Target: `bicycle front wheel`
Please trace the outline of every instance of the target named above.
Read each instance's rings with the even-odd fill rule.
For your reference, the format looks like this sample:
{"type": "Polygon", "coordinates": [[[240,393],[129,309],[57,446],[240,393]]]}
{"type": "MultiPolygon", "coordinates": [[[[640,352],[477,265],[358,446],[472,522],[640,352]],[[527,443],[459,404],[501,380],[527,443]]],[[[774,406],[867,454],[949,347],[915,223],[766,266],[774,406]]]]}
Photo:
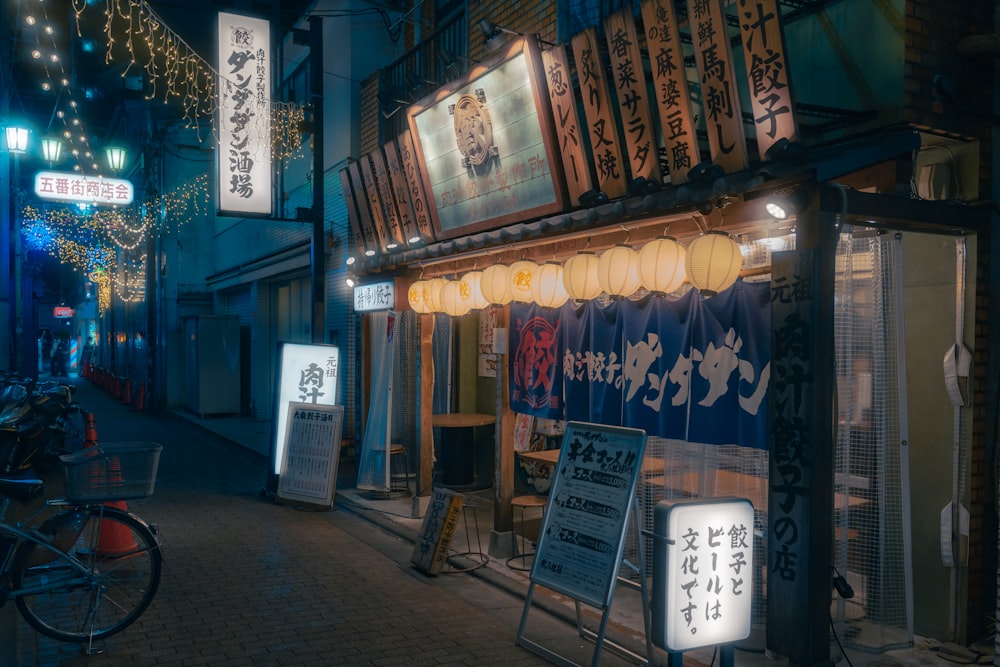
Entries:
{"type": "Polygon", "coordinates": [[[58,555],[34,543],[23,543],[15,556],[11,585],[18,609],[25,620],[41,634],[60,641],[79,642],[103,639],[125,629],[145,611],[155,595],[161,575],[161,555],[157,539],[146,524],[133,515],[113,508],[96,506],[64,512],[48,522],[57,541],[70,530],[71,538],[79,527],[79,533],[64,555],[58,555]]]}

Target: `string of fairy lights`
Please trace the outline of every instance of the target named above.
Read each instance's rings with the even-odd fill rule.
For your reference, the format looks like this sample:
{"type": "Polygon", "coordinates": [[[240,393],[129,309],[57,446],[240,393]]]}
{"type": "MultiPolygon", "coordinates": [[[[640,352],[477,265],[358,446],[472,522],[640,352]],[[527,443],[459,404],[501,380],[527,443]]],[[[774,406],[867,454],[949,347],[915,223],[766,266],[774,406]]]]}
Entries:
{"type": "MultiPolygon", "coordinates": [[[[147,100],[180,101],[185,123],[196,131],[199,141],[203,140],[203,123],[207,121],[214,136],[218,140],[218,84],[225,78],[192,48],[160,18],[145,0],[106,0],[104,31],[106,40],[105,63],[126,62],[123,78],[134,68],[142,68],[149,85],[147,100]]],[[[261,125],[256,128],[262,134],[265,130],[264,121],[269,120],[272,142],[272,155],[275,160],[287,160],[301,153],[301,124],[305,117],[304,107],[299,103],[269,100],[270,115],[256,119],[261,125]]],[[[72,0],[79,35],[82,15],[90,6],[87,0],[72,0]]]]}
{"type": "Polygon", "coordinates": [[[109,209],[84,209],[70,205],[42,207],[27,203],[20,211],[22,241],[27,249],[44,252],[90,277],[99,274],[98,288],[107,290],[106,301],[99,298],[101,313],[109,305],[112,288],[124,301],[140,300],[145,284],[145,253],[147,242],[154,233],[170,233],[178,231],[187,221],[198,219],[207,212],[210,199],[208,174],[200,176],[168,192],[148,198],[141,206],[109,209]],[[162,225],[157,226],[157,216],[161,216],[162,225]]]}
{"type": "MultiPolygon", "coordinates": [[[[153,233],[176,233],[186,221],[206,215],[210,209],[209,174],[202,175],[132,207],[105,209],[68,205],[25,205],[20,212],[23,240],[27,248],[47,253],[84,274],[97,285],[99,307],[102,315],[110,305],[112,291],[125,302],[144,298],[146,243],[153,233]]],[[[207,127],[218,140],[218,86],[226,80],[161,19],[145,0],[104,0],[105,64],[124,64],[122,78],[142,73],[148,99],[180,106],[186,124],[202,142],[207,127]]],[[[58,32],[50,22],[45,1],[41,0],[18,21],[27,51],[23,57],[41,64],[40,88],[55,95],[54,109],[47,133],[60,133],[78,172],[101,174],[101,168],[95,157],[80,111],[80,102],[86,104],[86,93],[74,90],[60,51],[58,32]]],[[[268,118],[273,160],[285,162],[303,154],[302,129],[306,116],[303,104],[268,100],[269,114],[258,118],[259,123],[268,118]]],[[[100,5],[92,0],[72,0],[77,36],[83,38],[83,13],[100,5]]]]}

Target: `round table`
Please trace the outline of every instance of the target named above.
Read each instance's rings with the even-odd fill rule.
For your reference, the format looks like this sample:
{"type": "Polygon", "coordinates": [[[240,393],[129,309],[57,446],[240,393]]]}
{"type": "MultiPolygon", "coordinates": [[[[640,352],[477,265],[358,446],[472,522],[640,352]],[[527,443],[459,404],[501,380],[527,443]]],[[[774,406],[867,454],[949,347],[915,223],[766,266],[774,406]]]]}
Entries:
{"type": "Polygon", "coordinates": [[[492,485],[492,474],[486,473],[487,466],[491,470],[493,466],[492,456],[488,456],[478,450],[488,447],[478,447],[476,428],[493,425],[495,421],[495,415],[474,413],[432,414],[432,426],[441,430],[442,484],[447,487],[473,489],[487,488],[492,485]]]}

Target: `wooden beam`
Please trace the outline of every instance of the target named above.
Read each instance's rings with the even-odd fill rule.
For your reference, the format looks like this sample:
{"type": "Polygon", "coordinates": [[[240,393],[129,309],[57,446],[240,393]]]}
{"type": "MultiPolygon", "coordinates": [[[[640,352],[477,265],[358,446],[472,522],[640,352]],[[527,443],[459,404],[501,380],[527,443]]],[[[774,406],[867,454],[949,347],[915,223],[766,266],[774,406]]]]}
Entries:
{"type": "Polygon", "coordinates": [[[418,407],[419,465],[416,487],[418,496],[430,496],[432,492],[434,453],[434,444],[432,420],[433,408],[434,375],[433,344],[434,316],[430,314],[421,314],[418,321],[419,331],[418,369],[419,385],[417,400],[418,407]]]}

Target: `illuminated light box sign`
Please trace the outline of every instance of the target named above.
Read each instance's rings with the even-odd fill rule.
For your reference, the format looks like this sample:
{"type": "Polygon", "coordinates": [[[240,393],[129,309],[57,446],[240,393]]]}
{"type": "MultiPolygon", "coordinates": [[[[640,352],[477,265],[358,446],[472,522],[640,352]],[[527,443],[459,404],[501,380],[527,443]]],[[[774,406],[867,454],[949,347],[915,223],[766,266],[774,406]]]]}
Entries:
{"type": "Polygon", "coordinates": [[[750,636],[754,575],[753,541],[754,509],[749,500],[740,498],[661,500],[654,509],[654,549],[653,566],[652,639],[657,646],[676,652],[739,641],[750,636]]]}
{"type": "Polygon", "coordinates": [[[286,425],[290,404],[297,403],[335,405],[339,368],[339,348],[331,345],[317,344],[304,344],[281,342],[278,351],[277,385],[274,390],[275,399],[272,440],[272,472],[280,475],[286,442],[286,425]]]}
{"type": "Polygon", "coordinates": [[[219,207],[222,212],[267,215],[272,211],[271,120],[270,23],[264,20],[221,12],[218,16],[218,42],[219,102],[218,122],[219,132],[218,169],[219,207]]]}
{"type": "Polygon", "coordinates": [[[75,312],[72,307],[61,306],[53,307],[53,318],[72,318],[75,312]]]}
{"type": "Polygon", "coordinates": [[[436,238],[442,240],[502,226],[514,222],[561,210],[565,201],[562,171],[539,49],[533,37],[525,37],[511,44],[498,60],[473,67],[467,76],[406,110],[422,178],[436,238]]]}
{"type": "Polygon", "coordinates": [[[354,286],[354,308],[356,312],[365,312],[395,309],[394,281],[385,281],[381,282],[354,286]]]}
{"type": "Polygon", "coordinates": [[[134,199],[134,187],[129,180],[115,178],[87,176],[83,174],[71,172],[41,171],[36,174],[34,181],[34,194],[41,199],[64,202],[83,203],[98,205],[130,205],[134,199]]]}

